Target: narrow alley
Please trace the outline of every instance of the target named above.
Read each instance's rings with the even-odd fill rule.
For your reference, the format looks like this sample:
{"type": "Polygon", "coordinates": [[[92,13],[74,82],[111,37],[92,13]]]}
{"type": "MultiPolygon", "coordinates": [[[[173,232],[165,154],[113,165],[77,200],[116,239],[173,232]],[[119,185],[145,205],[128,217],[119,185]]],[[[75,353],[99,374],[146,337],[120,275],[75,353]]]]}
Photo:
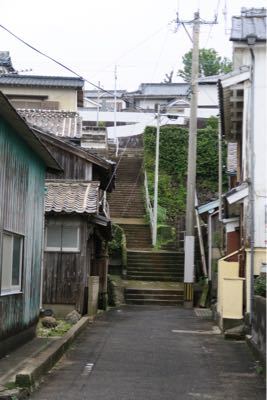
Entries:
{"type": "Polygon", "coordinates": [[[124,306],[110,311],[101,316],[81,334],[70,349],[48,375],[44,379],[39,389],[32,396],[32,400],[105,400],[188,400],[192,399],[231,400],[261,400],[266,399],[263,378],[259,374],[254,360],[245,342],[225,340],[212,321],[197,315],[196,310],[188,310],[176,307],[144,306],[124,306]]]}

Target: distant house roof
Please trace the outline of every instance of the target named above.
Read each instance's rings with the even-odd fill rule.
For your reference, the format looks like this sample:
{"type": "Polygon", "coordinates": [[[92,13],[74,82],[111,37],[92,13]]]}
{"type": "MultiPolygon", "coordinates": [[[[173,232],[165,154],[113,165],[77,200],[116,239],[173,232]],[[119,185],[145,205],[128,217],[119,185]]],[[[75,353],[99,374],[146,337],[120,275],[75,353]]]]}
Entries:
{"type": "Polygon", "coordinates": [[[99,204],[99,187],[100,183],[92,181],[88,182],[80,181],[65,181],[59,180],[49,181],[47,180],[45,184],[46,188],[45,203],[45,212],[48,213],[52,212],[57,213],[69,213],[88,214],[98,214],[99,204]]]}
{"type": "Polygon", "coordinates": [[[5,95],[0,91],[0,115],[15,131],[28,145],[44,162],[48,168],[54,171],[63,171],[59,165],[46,147],[39,139],[23,119],[17,112],[11,104],[5,95]]]}
{"type": "Polygon", "coordinates": [[[218,80],[224,75],[220,74],[217,74],[219,75],[214,75],[202,77],[198,79],[198,83],[201,85],[202,84],[217,84],[218,80]]]}
{"type": "Polygon", "coordinates": [[[36,86],[43,87],[55,87],[68,88],[79,89],[83,88],[84,84],[84,79],[76,77],[52,76],[25,75],[13,74],[5,74],[0,76],[0,86],[8,86],[6,85],[15,86],[25,86],[32,87],[36,86]]]}
{"type": "Polygon", "coordinates": [[[15,71],[12,64],[10,55],[8,51],[0,51],[0,71],[11,72],[15,72],[15,71]]]}
{"type": "Polygon", "coordinates": [[[139,87],[137,91],[133,92],[127,93],[128,95],[155,96],[187,96],[190,88],[190,84],[186,83],[142,83],[139,87]]]}
{"type": "Polygon", "coordinates": [[[255,36],[256,41],[266,41],[266,22],[267,14],[265,8],[241,8],[241,15],[232,17],[232,28],[231,33],[230,40],[235,41],[247,41],[248,36],[255,36]]]}
{"type": "MultiPolygon", "coordinates": [[[[93,98],[96,99],[99,97],[101,98],[99,99],[108,98],[114,98],[114,89],[110,90],[101,91],[95,90],[84,90],[84,97],[88,99],[88,100],[93,98]]],[[[119,98],[125,94],[126,94],[126,90],[117,90],[116,93],[117,98],[119,98]]]]}

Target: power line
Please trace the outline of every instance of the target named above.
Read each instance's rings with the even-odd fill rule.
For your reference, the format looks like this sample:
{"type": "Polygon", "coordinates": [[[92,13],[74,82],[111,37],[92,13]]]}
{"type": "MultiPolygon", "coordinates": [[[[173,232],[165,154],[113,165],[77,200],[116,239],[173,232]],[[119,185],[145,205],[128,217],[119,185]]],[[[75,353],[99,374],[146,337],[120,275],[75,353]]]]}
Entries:
{"type": "MultiPolygon", "coordinates": [[[[38,49],[32,45],[21,38],[17,35],[1,24],[0,23],[0,28],[1,28],[17,39],[19,41],[39,54],[43,56],[53,62],[70,72],[94,87],[104,93],[114,96],[114,93],[104,89],[98,85],[90,81],[72,69],[61,62],[52,57],[38,49]]],[[[140,112],[146,112],[146,110],[141,107],[134,105],[133,104],[133,108],[140,112]]],[[[123,98],[127,103],[127,100],[130,101],[129,98],[125,97],[123,98]]]]}

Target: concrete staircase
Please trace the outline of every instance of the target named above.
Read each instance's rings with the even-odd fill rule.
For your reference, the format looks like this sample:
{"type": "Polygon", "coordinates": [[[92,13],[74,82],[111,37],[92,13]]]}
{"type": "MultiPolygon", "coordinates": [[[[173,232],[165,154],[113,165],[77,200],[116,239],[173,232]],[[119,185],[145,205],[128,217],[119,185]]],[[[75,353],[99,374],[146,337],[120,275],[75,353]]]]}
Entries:
{"type": "Polygon", "coordinates": [[[135,153],[126,153],[121,159],[115,158],[115,162],[119,162],[116,174],[116,188],[109,198],[109,202],[112,218],[139,218],[143,219],[145,214],[145,209],[143,195],[143,172],[142,168],[143,158],[142,152],[137,152],[135,153]]]}
{"type": "Polygon", "coordinates": [[[161,289],[137,289],[125,288],[125,298],[126,304],[144,305],[177,306],[183,304],[183,290],[179,289],[175,290],[161,289]]]}
{"type": "Polygon", "coordinates": [[[111,217],[113,222],[119,224],[124,230],[126,236],[127,250],[127,281],[132,283],[125,290],[125,301],[129,304],[139,304],[178,305],[182,304],[183,298],[183,284],[181,283],[183,279],[183,253],[169,250],[161,251],[156,251],[152,250],[152,244],[150,226],[145,222],[144,217],[146,212],[145,209],[143,177],[143,153],[142,149],[135,148],[133,149],[127,149],[120,159],[110,156],[114,161],[119,162],[116,174],[116,187],[109,197],[109,201],[111,217]],[[141,284],[145,282],[145,287],[141,284]]]}
{"type": "Polygon", "coordinates": [[[127,278],[129,279],[151,281],[163,281],[174,282],[183,280],[183,257],[184,257],[183,253],[162,251],[154,252],[156,251],[130,251],[130,249],[127,253],[127,278]]]}

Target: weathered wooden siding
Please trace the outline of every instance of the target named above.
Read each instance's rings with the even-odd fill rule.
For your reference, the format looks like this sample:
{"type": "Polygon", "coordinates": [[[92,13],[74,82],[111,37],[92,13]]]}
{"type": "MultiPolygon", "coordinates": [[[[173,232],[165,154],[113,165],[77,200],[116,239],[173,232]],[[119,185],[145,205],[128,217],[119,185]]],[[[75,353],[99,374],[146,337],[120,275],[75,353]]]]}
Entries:
{"type": "MultiPolygon", "coordinates": [[[[83,312],[85,288],[88,286],[88,278],[90,274],[90,266],[91,256],[90,245],[88,238],[87,217],[81,217],[78,219],[80,228],[80,252],[55,252],[45,251],[44,256],[44,268],[43,291],[43,304],[73,304],[79,312],[83,312]]],[[[46,225],[53,221],[54,218],[64,222],[64,217],[49,216],[46,220],[46,225]]],[[[76,225],[77,223],[77,217],[67,216],[66,219],[69,225],[72,218],[76,225]]]]}
{"type": "Polygon", "coordinates": [[[2,247],[2,240],[3,230],[8,230],[19,234],[24,235],[23,278],[22,289],[22,293],[10,295],[0,296],[0,339],[18,333],[22,330],[32,325],[38,317],[39,312],[41,263],[43,216],[45,165],[28,146],[4,121],[0,121],[0,271],[1,273],[2,247]]]}
{"type": "Polygon", "coordinates": [[[86,170],[91,167],[92,163],[78,156],[67,151],[57,147],[51,144],[46,144],[47,147],[64,171],[60,176],[49,173],[46,175],[47,179],[52,179],[56,178],[65,179],[78,179],[83,180],[88,179],[86,176],[86,170]]]}

